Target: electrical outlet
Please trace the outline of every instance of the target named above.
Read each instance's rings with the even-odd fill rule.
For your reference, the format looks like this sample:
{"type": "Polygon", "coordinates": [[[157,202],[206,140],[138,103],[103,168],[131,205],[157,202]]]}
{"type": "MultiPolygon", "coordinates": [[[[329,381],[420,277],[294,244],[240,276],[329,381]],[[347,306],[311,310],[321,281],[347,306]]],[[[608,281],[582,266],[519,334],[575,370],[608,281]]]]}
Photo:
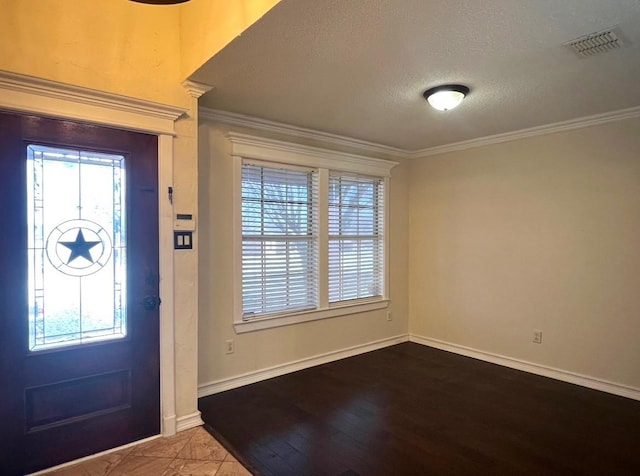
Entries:
{"type": "Polygon", "coordinates": [[[226,344],[226,348],[225,352],[226,354],[230,354],[234,353],[234,341],[232,340],[228,340],[224,343],[226,344]]]}
{"type": "Polygon", "coordinates": [[[387,321],[391,321],[393,320],[393,316],[391,311],[387,311],[387,321]]]}
{"type": "Polygon", "coordinates": [[[541,344],[542,342],[542,331],[540,330],[534,330],[533,335],[533,341],[534,343],[541,344]]]}

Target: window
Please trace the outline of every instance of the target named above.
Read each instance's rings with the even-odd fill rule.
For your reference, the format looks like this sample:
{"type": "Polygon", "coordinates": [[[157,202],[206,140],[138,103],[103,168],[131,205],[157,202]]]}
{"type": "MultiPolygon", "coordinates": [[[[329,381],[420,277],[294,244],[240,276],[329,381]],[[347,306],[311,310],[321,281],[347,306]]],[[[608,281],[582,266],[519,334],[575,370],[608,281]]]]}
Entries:
{"type": "Polygon", "coordinates": [[[244,163],[242,169],[242,285],[243,319],[273,313],[308,310],[317,308],[317,212],[317,175],[314,171],[244,163]]]}
{"type": "Polygon", "coordinates": [[[126,282],[125,157],[118,155],[33,145],[27,146],[27,203],[28,239],[29,351],[37,351],[127,337],[126,282]]]}
{"type": "Polygon", "coordinates": [[[234,211],[237,220],[234,225],[236,270],[234,281],[234,325],[238,333],[335,316],[380,309],[387,306],[386,276],[387,270],[385,247],[387,178],[394,162],[334,152],[230,132],[234,165],[234,211]]]}
{"type": "Polygon", "coordinates": [[[383,239],[383,211],[384,183],[383,179],[358,176],[350,176],[331,172],[329,180],[329,210],[328,214],[329,232],[328,270],[329,290],[329,302],[334,303],[363,298],[382,297],[384,244],[383,239]]]}

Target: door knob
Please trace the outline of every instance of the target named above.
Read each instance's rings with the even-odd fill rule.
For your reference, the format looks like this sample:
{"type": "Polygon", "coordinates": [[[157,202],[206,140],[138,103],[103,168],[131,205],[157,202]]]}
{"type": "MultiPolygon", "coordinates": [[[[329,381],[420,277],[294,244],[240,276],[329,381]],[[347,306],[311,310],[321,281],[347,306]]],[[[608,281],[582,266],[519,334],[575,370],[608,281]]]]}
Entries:
{"type": "Polygon", "coordinates": [[[161,303],[161,299],[157,296],[151,296],[151,295],[143,298],[143,303],[144,309],[149,311],[158,309],[161,303]]]}

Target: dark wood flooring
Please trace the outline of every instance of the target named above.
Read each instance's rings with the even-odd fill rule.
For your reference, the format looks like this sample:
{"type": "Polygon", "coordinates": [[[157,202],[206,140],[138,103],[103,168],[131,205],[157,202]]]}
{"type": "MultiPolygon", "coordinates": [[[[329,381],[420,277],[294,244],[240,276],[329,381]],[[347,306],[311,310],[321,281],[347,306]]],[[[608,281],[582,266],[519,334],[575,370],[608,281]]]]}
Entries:
{"type": "Polygon", "coordinates": [[[257,475],[339,475],[343,476],[400,475],[640,475],[640,402],[592,390],[411,343],[406,343],[294,373],[200,399],[199,404],[206,426],[241,462],[257,475]]]}

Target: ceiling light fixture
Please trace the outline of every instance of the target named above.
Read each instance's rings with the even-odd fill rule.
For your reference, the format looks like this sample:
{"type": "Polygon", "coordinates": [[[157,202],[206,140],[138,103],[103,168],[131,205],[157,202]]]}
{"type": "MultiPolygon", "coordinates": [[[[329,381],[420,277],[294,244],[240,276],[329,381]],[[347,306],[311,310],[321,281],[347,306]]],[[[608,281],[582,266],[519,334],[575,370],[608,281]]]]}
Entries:
{"type": "Polygon", "coordinates": [[[422,94],[432,107],[441,111],[448,111],[458,106],[469,92],[470,90],[467,86],[455,84],[447,84],[434,87],[427,90],[422,94]]]}
{"type": "Polygon", "coordinates": [[[138,3],[150,4],[155,5],[171,5],[188,2],[190,0],[129,0],[138,3]]]}

